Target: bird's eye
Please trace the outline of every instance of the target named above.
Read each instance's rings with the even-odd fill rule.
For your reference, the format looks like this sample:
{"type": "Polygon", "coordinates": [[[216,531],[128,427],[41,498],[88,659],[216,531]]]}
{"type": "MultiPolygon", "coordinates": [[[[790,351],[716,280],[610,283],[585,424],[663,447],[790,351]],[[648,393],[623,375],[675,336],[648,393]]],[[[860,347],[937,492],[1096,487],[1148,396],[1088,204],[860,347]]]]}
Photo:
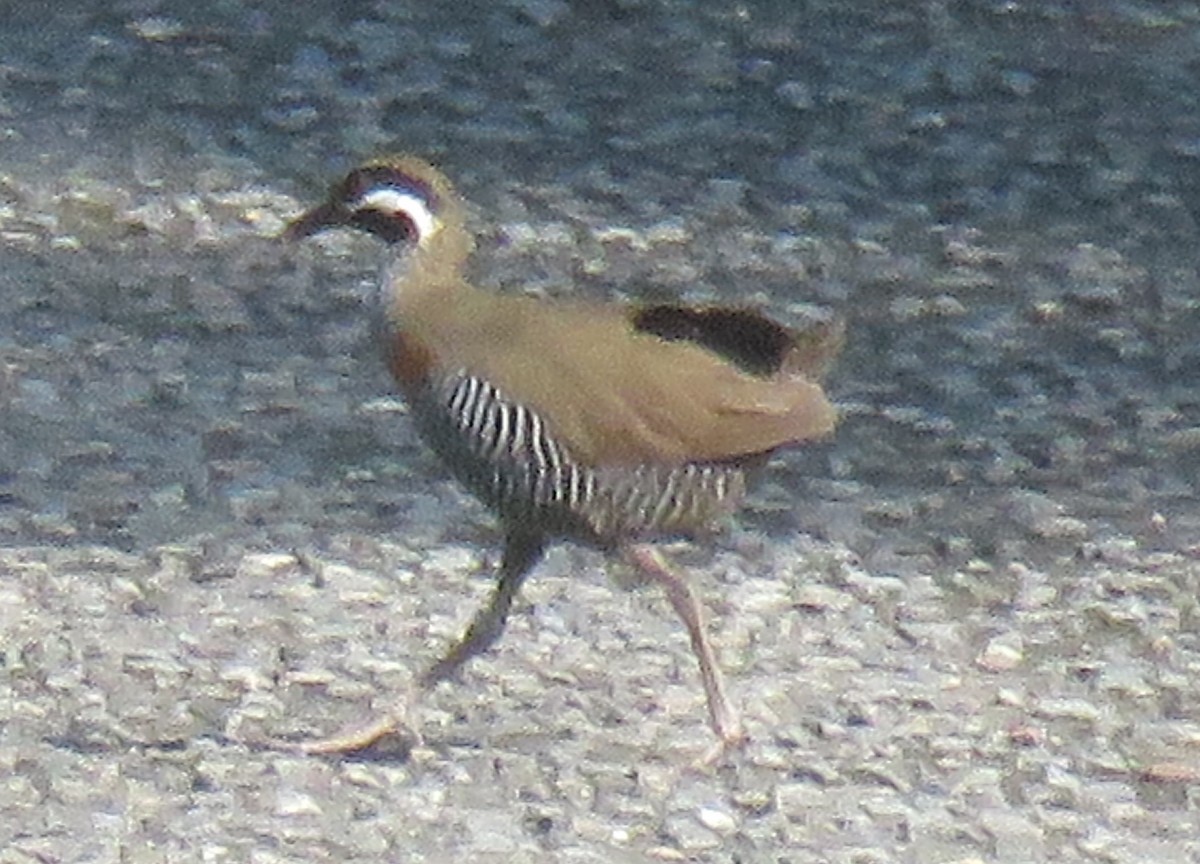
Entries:
{"type": "Polygon", "coordinates": [[[372,234],[388,243],[420,242],[421,237],[417,226],[407,214],[401,211],[389,211],[371,208],[361,209],[353,210],[347,221],[351,226],[372,234]]]}

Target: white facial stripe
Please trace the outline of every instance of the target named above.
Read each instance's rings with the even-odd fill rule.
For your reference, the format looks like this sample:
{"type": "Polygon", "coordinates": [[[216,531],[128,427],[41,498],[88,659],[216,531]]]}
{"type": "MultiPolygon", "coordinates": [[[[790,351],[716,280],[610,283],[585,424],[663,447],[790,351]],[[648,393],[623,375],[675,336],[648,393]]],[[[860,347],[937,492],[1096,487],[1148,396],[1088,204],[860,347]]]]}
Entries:
{"type": "Polygon", "coordinates": [[[357,203],[355,209],[373,209],[393,213],[402,213],[413,222],[418,234],[418,243],[422,243],[438,231],[442,225],[430,210],[425,201],[416,195],[393,188],[386,187],[373,190],[361,197],[357,203]]]}

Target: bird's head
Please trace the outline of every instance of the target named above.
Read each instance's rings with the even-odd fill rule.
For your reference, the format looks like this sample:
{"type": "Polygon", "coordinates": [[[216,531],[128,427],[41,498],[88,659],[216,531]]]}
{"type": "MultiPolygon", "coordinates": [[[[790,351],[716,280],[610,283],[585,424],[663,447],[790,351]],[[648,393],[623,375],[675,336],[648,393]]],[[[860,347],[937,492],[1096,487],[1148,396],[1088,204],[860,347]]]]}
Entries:
{"type": "Polygon", "coordinates": [[[302,214],[289,224],[284,234],[287,239],[302,239],[332,228],[345,227],[366,231],[388,243],[424,247],[447,226],[447,219],[460,221],[457,198],[447,178],[431,165],[414,157],[398,156],[373,161],[353,170],[334,188],[326,201],[302,214]]]}

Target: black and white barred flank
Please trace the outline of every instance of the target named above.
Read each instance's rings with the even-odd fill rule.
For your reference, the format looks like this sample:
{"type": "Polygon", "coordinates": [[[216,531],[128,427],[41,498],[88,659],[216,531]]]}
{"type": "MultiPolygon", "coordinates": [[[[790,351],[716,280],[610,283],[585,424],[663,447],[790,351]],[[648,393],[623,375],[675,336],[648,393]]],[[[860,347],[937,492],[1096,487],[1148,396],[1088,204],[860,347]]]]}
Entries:
{"type": "Polygon", "coordinates": [[[466,485],[504,518],[535,528],[539,533],[560,534],[609,544],[627,536],[692,533],[731,509],[744,491],[743,473],[739,466],[715,463],[591,467],[580,463],[550,432],[537,412],[507,399],[496,387],[477,377],[460,373],[429,389],[414,405],[416,416],[429,443],[463,479],[466,485]]]}

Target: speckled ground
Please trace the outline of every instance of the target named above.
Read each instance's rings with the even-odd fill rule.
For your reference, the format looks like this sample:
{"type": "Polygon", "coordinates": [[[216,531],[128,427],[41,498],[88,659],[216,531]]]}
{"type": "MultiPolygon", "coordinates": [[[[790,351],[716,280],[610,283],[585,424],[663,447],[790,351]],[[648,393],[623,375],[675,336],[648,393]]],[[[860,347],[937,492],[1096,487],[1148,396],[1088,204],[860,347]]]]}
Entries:
{"type": "Polygon", "coordinates": [[[162,2],[25,4],[0,10],[0,861],[53,862],[888,862],[1200,862],[1200,458],[1200,285],[1197,280],[1200,16],[1188,3],[856,3],[508,0],[485,5],[162,2]],[[745,751],[700,771],[691,765],[712,743],[687,638],[656,591],[630,590],[598,554],[559,546],[530,581],[502,644],[410,714],[421,741],[372,761],[301,758],[246,746],[261,736],[327,734],[390,707],[482,602],[499,542],[492,523],[416,441],[368,336],[376,249],[363,238],[333,236],[292,249],[273,239],[282,224],[357,159],[393,147],[435,157],[462,185],[481,236],[475,276],[498,290],[752,303],[787,321],[833,313],[846,318],[850,341],[830,383],[845,417],[836,439],[777,460],[739,520],[711,546],[671,549],[707,601],[722,663],[752,739],[745,751]]]}

